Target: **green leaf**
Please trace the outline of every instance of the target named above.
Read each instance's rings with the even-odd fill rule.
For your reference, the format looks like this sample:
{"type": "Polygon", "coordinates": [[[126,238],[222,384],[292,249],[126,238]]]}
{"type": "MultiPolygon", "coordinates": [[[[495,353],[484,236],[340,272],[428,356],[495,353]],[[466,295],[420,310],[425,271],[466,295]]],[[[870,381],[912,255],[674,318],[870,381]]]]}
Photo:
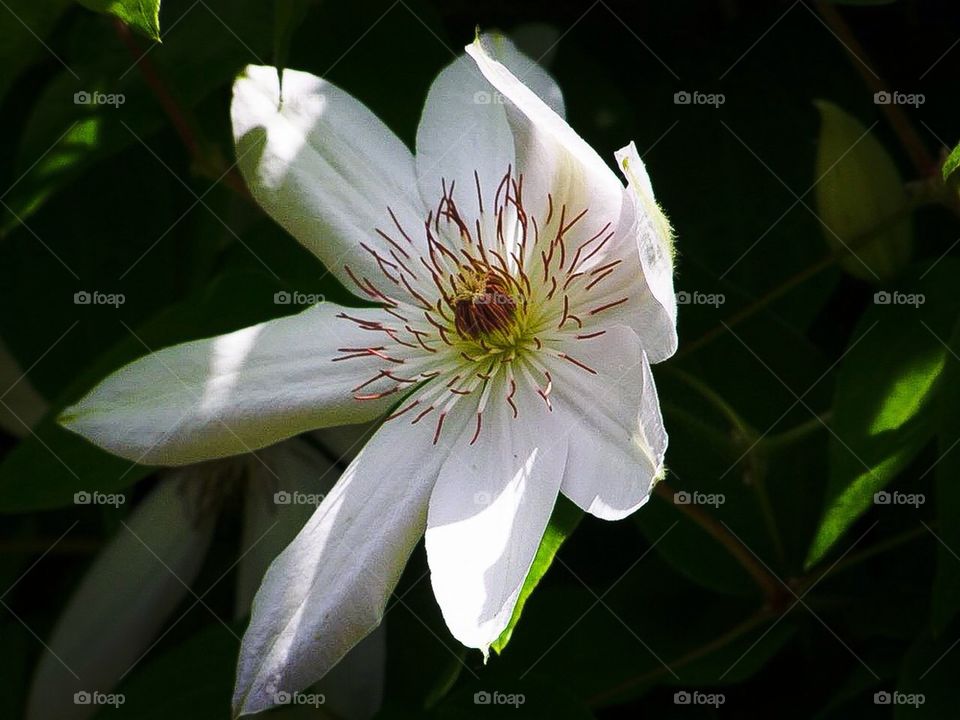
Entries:
{"type": "Polygon", "coordinates": [[[150,472],[150,468],[139,466],[105,452],[60,427],[56,422],[55,414],[51,414],[35,430],[33,435],[22,442],[5,457],[0,467],[0,513],[19,513],[66,506],[74,502],[74,494],[82,491],[110,493],[117,492],[140,480],[150,472]]]}
{"type": "Polygon", "coordinates": [[[163,720],[167,718],[226,717],[238,644],[234,635],[238,629],[231,630],[217,622],[204,628],[178,645],[138,667],[116,691],[124,695],[125,702],[117,707],[107,706],[96,715],[96,720],[163,720]]]}
{"type": "Polygon", "coordinates": [[[952,178],[955,179],[954,174],[960,167],[960,144],[958,144],[949,155],[942,166],[942,171],[944,182],[950,182],[952,178]]]}
{"type": "MultiPolygon", "coordinates": [[[[505,679],[497,688],[510,689],[509,679],[526,675],[533,667],[539,676],[552,678],[594,707],[603,707],[637,697],[658,685],[713,686],[741,682],[761,669],[792,637],[796,629],[789,618],[780,622],[754,614],[755,602],[709,594],[678,578],[653,552],[648,554],[617,582],[627,565],[594,591],[581,587],[551,585],[534,595],[529,616],[511,646],[511,651],[490,664],[490,672],[505,679]],[[684,625],[680,633],[675,622],[665,622],[663,618],[674,618],[684,625]]],[[[600,558],[589,558],[586,562],[601,565],[600,558]]]]}
{"type": "Polygon", "coordinates": [[[0,16],[7,15],[4,19],[4,30],[0,35],[0,67],[4,67],[0,78],[0,100],[2,100],[10,86],[24,69],[49,52],[44,46],[45,40],[67,7],[71,4],[71,0],[45,0],[41,2],[34,0],[5,0],[4,5],[6,9],[0,8],[0,16]]]}
{"type": "MultiPolygon", "coordinates": [[[[32,435],[17,445],[0,463],[0,513],[16,513],[67,506],[73,502],[74,493],[81,491],[111,493],[123,490],[149,474],[152,470],[111,455],[57,425],[55,418],[61,409],[115,369],[145,354],[145,348],[139,339],[130,336],[99,358],[92,366],[79,372],[51,412],[32,435]]],[[[264,275],[246,272],[238,272],[217,279],[211,286],[180,304],[172,306],[145,325],[136,329],[136,334],[148,347],[157,348],[191,339],[206,337],[260,322],[276,314],[277,307],[273,302],[273,293],[280,287],[264,275]]]]}
{"type": "Polygon", "coordinates": [[[294,33],[303,20],[315,0],[274,0],[273,50],[273,56],[274,64],[281,79],[281,89],[282,87],[282,71],[286,66],[288,60],[290,47],[294,33]]]}
{"type": "Polygon", "coordinates": [[[560,495],[530,570],[525,581],[508,625],[491,647],[499,655],[509,642],[527,601],[552,564],[555,557],[564,541],[573,533],[583,516],[583,512],[572,502],[560,495]]]}
{"type": "Polygon", "coordinates": [[[419,583],[429,572],[426,556],[422,544],[414,553],[407,565],[395,594],[403,599],[396,611],[391,611],[385,621],[387,633],[384,704],[415,711],[415,718],[423,718],[423,709],[435,706],[455,685],[466,666],[467,650],[452,637],[445,623],[429,583],[419,583]],[[409,650],[416,647],[417,663],[409,663],[409,650]]]}
{"type": "Polygon", "coordinates": [[[159,20],[160,0],[77,0],[81,5],[95,11],[112,15],[147,36],[159,42],[161,42],[159,20]]]}
{"type": "MultiPolygon", "coordinates": [[[[951,357],[944,378],[944,393],[941,399],[943,409],[938,428],[938,463],[936,467],[935,491],[937,503],[937,525],[934,531],[939,541],[937,545],[937,566],[932,592],[931,622],[934,633],[942,633],[960,610],[960,529],[960,523],[956,522],[960,513],[960,454],[955,446],[960,440],[960,362],[951,357]]],[[[954,348],[960,347],[960,323],[954,331],[950,345],[954,348]]]]}
{"type": "Polygon", "coordinates": [[[808,553],[806,568],[821,560],[848,528],[874,504],[874,494],[886,487],[933,437],[937,413],[934,399],[943,382],[938,382],[949,358],[948,342],[960,303],[954,289],[960,262],[950,259],[933,266],[915,291],[924,299],[921,305],[881,303],[903,297],[880,291],[852,335],[851,344],[840,365],[834,401],[834,419],[831,424],[830,471],[825,509],[808,553]]]}
{"type": "MultiPolygon", "coordinates": [[[[18,147],[13,178],[20,178],[3,201],[12,211],[3,215],[0,235],[7,235],[18,225],[18,218],[25,222],[55,193],[61,191],[94,165],[141,141],[147,141],[165,125],[165,117],[156,98],[141,76],[127,49],[118,40],[112,30],[90,16],[77,22],[69,45],[81,48],[63,57],[76,75],[64,70],[38,92],[18,147]],[[77,102],[78,93],[97,93],[124,99],[117,104],[77,102]]],[[[269,46],[269,38],[264,38],[260,28],[268,26],[271,9],[265,3],[241,4],[228,0],[205,0],[209,12],[197,9],[148,57],[183,109],[188,111],[235,76],[246,63],[257,62],[269,46]]],[[[227,117],[218,99],[217,112],[227,117]]],[[[222,148],[225,157],[233,151],[222,148]]]]}
{"type": "Polygon", "coordinates": [[[912,253],[913,233],[909,216],[905,215],[908,204],[903,182],[896,167],[887,152],[867,128],[833,103],[819,99],[815,104],[821,116],[821,124],[816,161],[816,203],[827,243],[841,258],[841,265],[846,272],[862,280],[878,283],[896,276],[908,262],[912,253]],[[870,234],[885,224],[885,229],[877,234],[870,234]]]}
{"type": "MultiPolygon", "coordinates": [[[[663,408],[673,447],[678,449],[668,457],[670,471],[667,480],[675,494],[686,493],[691,496],[722,499],[722,505],[696,508],[713,517],[729,522],[751,547],[769,547],[770,543],[757,516],[751,488],[727,473],[737,462],[738,453],[729,438],[717,429],[723,420],[711,421],[709,413],[696,405],[696,399],[684,398],[681,387],[674,387],[671,376],[665,376],[661,392],[672,400],[663,408]]],[[[756,587],[749,576],[730,553],[684,512],[690,507],[657,495],[631,517],[662,557],[682,575],[714,591],[739,595],[755,594],[756,587]]]]}
{"type": "MultiPolygon", "coordinates": [[[[960,671],[960,648],[955,647],[958,628],[954,625],[951,632],[935,637],[926,630],[918,637],[904,658],[896,686],[897,691],[908,696],[922,694],[923,702],[918,705],[907,702],[910,698],[898,698],[893,717],[897,720],[939,720],[956,716],[957,702],[956,679],[960,671]]],[[[893,693],[893,688],[886,688],[886,692],[893,693]]]]}

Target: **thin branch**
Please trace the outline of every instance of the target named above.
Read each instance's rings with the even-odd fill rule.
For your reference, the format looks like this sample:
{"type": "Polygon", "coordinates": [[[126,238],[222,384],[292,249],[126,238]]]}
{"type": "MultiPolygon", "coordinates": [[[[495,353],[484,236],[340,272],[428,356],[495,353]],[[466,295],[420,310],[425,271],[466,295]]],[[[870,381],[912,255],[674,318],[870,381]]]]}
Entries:
{"type": "Polygon", "coordinates": [[[234,167],[223,175],[223,168],[213,167],[219,164],[215,159],[218,155],[206,151],[197,126],[170,89],[127,25],[119,20],[114,20],[114,27],[117,35],[136,61],[136,65],[145,82],[155,96],[187,151],[194,167],[204,174],[214,178],[223,177],[223,182],[234,191],[249,199],[250,195],[242,178],[234,167]]]}
{"type": "MultiPolygon", "coordinates": [[[[777,613],[771,608],[762,608],[742,622],[720,635],[668,663],[670,668],[679,668],[724,647],[754,629],[773,618],[777,613]]],[[[657,679],[666,672],[665,667],[657,667],[650,671],[630,678],[609,689],[602,691],[587,699],[587,704],[591,707],[597,707],[605,705],[623,694],[646,683],[657,679]]]]}
{"type": "MultiPolygon", "coordinates": [[[[832,2],[828,0],[817,0],[816,7],[819,14],[844,45],[849,60],[873,93],[890,92],[887,84],[871,72],[865,64],[868,59],[866,52],[832,2]]],[[[926,177],[937,172],[939,167],[901,107],[894,103],[887,103],[880,106],[910,159],[919,176],[926,177]]]]}
{"type": "MultiPolygon", "coordinates": [[[[726,326],[733,327],[748,319],[797,286],[848,256],[844,254],[831,253],[817,262],[793,275],[775,288],[746,306],[692,342],[684,344],[674,357],[679,358],[696,351],[726,333],[726,326]]],[[[915,203],[910,203],[887,216],[866,231],[854,237],[848,245],[852,249],[860,249],[871,244],[882,237],[884,233],[897,223],[912,213],[917,206],[924,204],[925,200],[919,197],[915,203]]]]}
{"type": "Polygon", "coordinates": [[[747,547],[746,547],[717,520],[698,506],[690,504],[677,504],[673,503],[674,491],[666,482],[659,482],[654,491],[681,512],[685,514],[725,548],[730,554],[747,572],[762,592],[769,607],[781,607],[788,593],[782,583],[764,567],[747,547]]]}

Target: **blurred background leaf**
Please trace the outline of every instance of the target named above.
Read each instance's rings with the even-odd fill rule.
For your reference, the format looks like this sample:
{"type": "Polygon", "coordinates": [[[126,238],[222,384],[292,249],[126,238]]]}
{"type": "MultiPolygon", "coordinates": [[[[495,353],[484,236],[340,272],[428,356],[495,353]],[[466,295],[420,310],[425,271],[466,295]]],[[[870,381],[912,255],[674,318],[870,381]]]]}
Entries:
{"type": "MultiPolygon", "coordinates": [[[[234,0],[86,3],[100,14],[66,1],[5,0],[0,11],[0,304],[0,339],[49,410],[32,433],[0,433],[0,646],[0,717],[19,717],[42,645],[89,563],[156,481],[154,470],[114,459],[54,425],[55,414],[110,372],[156,348],[239,328],[300,309],[274,300],[277,291],[319,294],[334,302],[358,304],[317,261],[251,203],[235,173],[228,113],[232,78],[248,63],[291,67],[322,75],[359,98],[412,147],[423,99],[434,76],[482,29],[503,29],[556,74],[572,125],[605,159],[633,138],[678,235],[676,289],[694,299],[679,307],[680,352],[654,370],[670,439],[665,485],[630,521],[609,524],[559,507],[514,619],[487,665],[449,636],[433,596],[422,545],[414,554],[388,610],[385,703],[379,717],[766,717],[839,719],[890,715],[874,701],[875,692],[923,692],[925,705],[893,707],[896,716],[952,717],[960,578],[957,473],[957,230],[955,152],[943,143],[957,138],[955,96],[960,8],[925,0],[890,2],[572,2],[492,3],[368,0],[350,3],[234,0]],[[73,506],[77,490],[123,491],[130,501],[119,511],[73,506]],[[924,96],[923,105],[896,107],[875,103],[876,84],[924,96]],[[723,692],[723,708],[676,706],[674,692],[723,692]],[[872,494],[883,489],[923,495],[922,506],[874,506],[872,494]],[[474,695],[480,691],[525,694],[520,708],[477,706],[474,695]],[[82,291],[122,295],[117,306],[77,305],[82,291]],[[676,104],[680,92],[723,95],[716,104],[676,104]],[[880,277],[879,281],[839,243],[838,236],[880,277]],[[891,112],[915,130],[910,143],[891,112]],[[920,293],[919,308],[901,301],[920,293]]],[[[100,716],[227,719],[237,641],[203,607],[179,621],[125,681],[125,706],[100,716]]],[[[234,617],[234,569],[241,512],[228,504],[197,587],[216,587],[203,602],[226,623],[234,617]]]]}

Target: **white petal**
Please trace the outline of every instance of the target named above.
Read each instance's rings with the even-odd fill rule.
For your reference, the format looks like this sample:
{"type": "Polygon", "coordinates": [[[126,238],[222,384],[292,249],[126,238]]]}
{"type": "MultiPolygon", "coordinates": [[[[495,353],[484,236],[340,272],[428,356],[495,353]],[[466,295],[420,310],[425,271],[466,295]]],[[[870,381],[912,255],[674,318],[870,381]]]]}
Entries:
{"type": "Polygon", "coordinates": [[[425,216],[420,203],[411,151],[366,107],[333,84],[304,72],[284,70],[282,105],[277,72],[274,67],[248,66],[235,82],[231,112],[238,164],[255,199],[279,224],[324,262],[327,268],[352,290],[355,286],[343,268],[348,264],[358,276],[366,276],[375,283],[382,277],[372,256],[360,244],[378,243],[376,227],[400,239],[388,212],[388,206],[414,240],[425,216]]]}
{"type": "Polygon", "coordinates": [[[517,49],[516,45],[503,34],[494,32],[481,34],[481,41],[491,53],[493,57],[519,79],[532,91],[552,110],[563,119],[565,115],[565,106],[561,88],[545,68],[539,64],[540,59],[530,57],[517,49]]]}
{"type": "MultiPolygon", "coordinates": [[[[337,349],[370,345],[372,332],[361,329],[356,323],[335,317],[345,309],[332,304],[320,304],[295,315],[253,326],[230,334],[174,346],[146,356],[115,372],[75,405],[66,410],[60,420],[63,425],[113,453],[137,462],[156,464],[182,464],[251,451],[308,430],[325,426],[370,420],[384,411],[397,398],[390,396],[380,400],[355,400],[351,390],[380,371],[382,361],[375,357],[333,361],[344,354],[337,349]]],[[[381,310],[349,309],[351,316],[378,321],[387,317],[381,310]]]]}
{"type": "Polygon", "coordinates": [[[276,691],[300,691],[322,677],[360,640],[380,624],[387,601],[425,527],[429,495],[450,444],[433,445],[433,428],[422,423],[413,427],[399,418],[387,422],[370,440],[289,547],[271,564],[254,602],[252,618],[242,642],[234,702],[235,714],[258,712],[273,705],[276,691]]]}
{"type": "Polygon", "coordinates": [[[610,328],[600,337],[570,341],[564,352],[597,373],[593,374],[571,363],[559,361],[551,366],[554,382],[554,410],[562,424],[570,427],[568,459],[562,487],[563,493],[584,510],[602,519],[615,520],[627,516],[647,501],[655,481],[662,472],[667,439],[663,425],[656,390],[648,361],[636,335],[631,329],[622,326],[610,328]]]}
{"type": "Polygon", "coordinates": [[[459,642],[487,653],[488,647],[507,626],[553,510],[563,474],[566,455],[566,435],[557,428],[542,399],[522,382],[516,400],[520,416],[515,420],[503,386],[492,391],[477,441],[470,445],[476,427],[472,424],[462,432],[450,457],[442,469],[430,500],[426,546],[433,587],[448,627],[459,642]]]}
{"type": "Polygon", "coordinates": [[[81,720],[95,714],[96,706],[74,704],[74,693],[83,690],[109,692],[150,646],[172,611],[180,604],[203,563],[215,526],[212,517],[197,518],[185,502],[187,486],[204,481],[195,468],[169,473],[126,519],[129,529],[121,527],[113,539],[96,558],[61,615],[36,670],[28,703],[27,720],[81,720]]]}
{"type": "Polygon", "coordinates": [[[589,291],[589,296],[583,300],[585,311],[612,305],[612,309],[585,316],[592,329],[626,323],[638,333],[651,360],[657,363],[673,354],[677,345],[675,300],[673,296],[672,255],[669,245],[669,226],[653,199],[652,188],[641,161],[629,147],[617,155],[622,168],[626,152],[632,188],[625,192],[621,183],[595,151],[576,132],[501,64],[493,59],[481,41],[466,48],[486,76],[508,100],[507,115],[516,140],[518,168],[524,175],[523,189],[526,209],[543,218],[546,193],[551,193],[554,207],[565,204],[569,218],[586,209],[586,215],[576,224],[566,243],[573,248],[608,226],[616,232],[610,243],[576,268],[584,273],[620,259],[623,264],[589,291]]]}
{"type": "Polygon", "coordinates": [[[34,388],[4,344],[0,339],[0,428],[17,437],[24,437],[40,420],[48,409],[47,403],[34,388]]]}
{"type": "MultiPolygon", "coordinates": [[[[478,178],[484,203],[489,207],[498,184],[509,167],[515,164],[513,135],[507,121],[502,98],[481,73],[474,61],[465,55],[459,57],[439,74],[431,86],[417,132],[416,147],[416,164],[421,193],[426,206],[434,208],[442,193],[443,184],[455,183],[455,196],[463,208],[475,209],[477,195],[476,182],[478,178]]],[[[500,34],[488,34],[483,37],[499,61],[527,82],[528,86],[561,115],[564,111],[562,94],[559,87],[546,71],[516,49],[510,40],[500,34]]]]}
{"type": "Polygon", "coordinates": [[[636,333],[651,363],[662,362],[676,351],[678,340],[676,326],[676,301],[673,293],[672,258],[661,241],[648,212],[634,189],[625,189],[621,215],[615,233],[600,253],[578,267],[585,273],[583,285],[575,286],[574,291],[591,283],[590,265],[595,266],[596,281],[589,290],[582,289],[576,302],[580,308],[578,315],[584,322],[582,332],[586,334],[610,327],[626,325],[636,333]],[[615,259],[620,262],[612,271],[604,272],[615,259]]]}
{"type": "Polygon", "coordinates": [[[549,193],[556,205],[566,205],[571,217],[587,208],[587,214],[577,229],[588,237],[608,223],[615,224],[620,216],[624,193],[621,183],[596,152],[549,106],[503,64],[496,60],[482,37],[466,48],[484,75],[504,98],[508,121],[514,134],[518,170],[523,176],[524,205],[527,211],[541,218],[546,217],[549,193]]]}
{"type": "Polygon", "coordinates": [[[237,579],[237,618],[248,614],[253,599],[269,565],[290,543],[305,525],[323,498],[332,488],[339,476],[339,472],[329,459],[300,439],[295,438],[257,452],[243,459],[248,472],[237,579]]]}
{"type": "Polygon", "coordinates": [[[656,202],[648,174],[633,142],[616,153],[618,164],[628,182],[629,203],[625,203],[620,232],[636,240],[642,271],[639,275],[642,279],[633,294],[639,298],[640,316],[636,322],[629,323],[638,333],[651,362],[660,362],[676,352],[678,341],[676,329],[677,310],[673,279],[674,267],[673,259],[672,232],[668,221],[656,202]],[[630,214],[632,215],[633,230],[628,232],[630,214]]]}

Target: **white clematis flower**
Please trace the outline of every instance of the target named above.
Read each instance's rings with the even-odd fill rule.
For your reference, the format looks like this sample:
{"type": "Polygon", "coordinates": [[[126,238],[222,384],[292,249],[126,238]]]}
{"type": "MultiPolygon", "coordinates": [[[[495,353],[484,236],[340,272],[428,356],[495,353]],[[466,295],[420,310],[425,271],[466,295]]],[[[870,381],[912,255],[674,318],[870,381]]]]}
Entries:
{"type": "MultiPolygon", "coordinates": [[[[26,720],[85,720],[97,714],[97,706],[74,703],[74,694],[83,691],[112,692],[131,671],[141,666],[160,638],[179,623],[183,615],[168,621],[185,599],[205,598],[211,589],[192,588],[208,553],[218,517],[230,504],[230,496],[241,495],[243,507],[242,538],[237,560],[236,617],[245,617],[267,567],[301,529],[311,515],[312,504],[332,487],[337,472],[331,461],[305,441],[295,438],[258,453],[162,471],[159,482],[126,518],[123,527],[94,559],[56,624],[36,667],[25,714],[26,720]]],[[[386,642],[381,628],[355,647],[332,673],[310,691],[325,694],[324,708],[347,720],[366,720],[376,713],[382,701],[386,642]]],[[[317,440],[325,446],[343,444],[327,430],[317,440]]]]}
{"type": "Polygon", "coordinates": [[[666,441],[650,364],[670,357],[677,345],[669,226],[655,202],[647,173],[632,143],[616,155],[627,187],[563,119],[561,94],[548,75],[499,36],[479,39],[437,77],[428,95],[413,154],[368,109],[336,86],[303,72],[284,71],[282,105],[275,68],[250,66],[235,84],[232,115],[239,165],[255,198],[272,217],[322,260],[330,272],[377,307],[350,309],[329,304],[217,338],[168,348],[119,370],[67,412],[62,422],[110,451],[134,460],[174,464],[247,451],[314,428],[369,420],[390,413],[298,536],[270,567],[257,596],[240,656],[235,712],[256,712],[272,704],[268,688],[302,689],[326,672],[378,622],[411,552],[424,532],[433,588],[449,629],[462,643],[486,651],[507,625],[560,491],[597,518],[621,519],[643,505],[662,470],[666,441]]]}
{"type": "MultiPolygon", "coordinates": [[[[192,588],[208,553],[218,518],[230,504],[229,497],[240,494],[243,506],[242,539],[237,559],[236,614],[239,619],[248,614],[253,596],[270,562],[294,538],[311,514],[311,503],[332,487],[337,468],[312,446],[297,437],[260,453],[162,471],[159,482],[126,518],[124,526],[94,559],[60,616],[37,665],[25,713],[26,720],[85,720],[99,713],[96,705],[75,703],[75,692],[88,691],[112,692],[131,671],[141,666],[161,637],[180,622],[184,615],[168,621],[189,595],[202,600],[211,589],[192,588]]],[[[380,628],[351,651],[336,670],[310,691],[325,694],[325,708],[345,720],[366,720],[376,713],[382,701],[386,643],[380,628]]],[[[317,442],[341,444],[325,430],[317,442]]]]}

